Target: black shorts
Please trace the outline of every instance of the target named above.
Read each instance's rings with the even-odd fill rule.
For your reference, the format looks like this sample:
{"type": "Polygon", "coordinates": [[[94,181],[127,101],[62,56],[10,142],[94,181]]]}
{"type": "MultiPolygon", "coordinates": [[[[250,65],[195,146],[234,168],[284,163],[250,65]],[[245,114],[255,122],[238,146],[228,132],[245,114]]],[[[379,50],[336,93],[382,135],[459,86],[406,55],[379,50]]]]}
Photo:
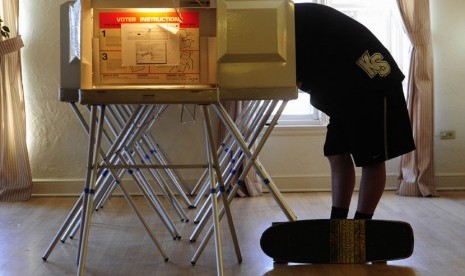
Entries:
{"type": "Polygon", "coordinates": [[[324,149],[325,156],[337,155],[347,153],[351,154],[356,166],[366,166],[382,162],[396,157],[402,155],[415,149],[410,121],[401,84],[398,86],[394,87],[389,91],[384,92],[378,91],[369,91],[372,93],[355,93],[336,114],[330,114],[330,121],[328,128],[324,149]]]}

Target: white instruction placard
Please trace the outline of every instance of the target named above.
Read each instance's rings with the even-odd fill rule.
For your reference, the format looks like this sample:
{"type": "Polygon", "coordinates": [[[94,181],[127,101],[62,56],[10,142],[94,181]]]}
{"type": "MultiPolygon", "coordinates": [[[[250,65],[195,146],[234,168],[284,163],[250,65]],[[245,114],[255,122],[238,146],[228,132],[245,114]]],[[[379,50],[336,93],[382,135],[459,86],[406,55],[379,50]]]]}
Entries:
{"type": "Polygon", "coordinates": [[[186,11],[179,14],[172,12],[100,12],[98,30],[99,59],[96,65],[100,84],[179,84],[200,83],[200,75],[199,16],[198,12],[186,11]]]}
{"type": "Polygon", "coordinates": [[[153,65],[168,65],[175,66],[179,65],[180,55],[180,38],[179,23],[156,23],[152,24],[121,24],[121,31],[122,61],[122,66],[153,65]]]}

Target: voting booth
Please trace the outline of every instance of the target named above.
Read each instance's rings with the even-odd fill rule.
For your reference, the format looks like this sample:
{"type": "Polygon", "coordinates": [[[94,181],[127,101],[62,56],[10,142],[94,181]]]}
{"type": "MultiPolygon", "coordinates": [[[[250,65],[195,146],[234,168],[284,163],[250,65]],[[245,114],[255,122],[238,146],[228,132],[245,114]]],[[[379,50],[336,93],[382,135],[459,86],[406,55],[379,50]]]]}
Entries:
{"type": "MultiPolygon", "coordinates": [[[[251,168],[255,169],[289,220],[295,220],[295,216],[285,203],[279,192],[257,157],[288,101],[297,98],[295,67],[294,8],[291,0],[220,0],[214,1],[196,0],[192,1],[176,0],[82,0],[63,4],[61,12],[61,79],[60,100],[70,104],[89,137],[86,179],[83,192],[42,258],[46,260],[59,240],[65,240],[68,234],[80,230],[78,252],[78,275],[82,275],[84,270],[91,215],[97,199],[102,202],[109,197],[114,189],[119,188],[137,215],[165,260],[169,258],[140,214],[121,180],[122,175],[128,172],[135,180],[142,193],[150,200],[153,207],[175,239],[180,238],[178,230],[156,201],[156,196],[139,170],[148,170],[157,181],[164,181],[157,171],[163,169],[180,193],[184,192],[176,180],[175,169],[192,168],[205,168],[204,192],[210,193],[203,209],[212,217],[213,223],[192,262],[196,262],[211,235],[215,235],[218,275],[223,275],[219,223],[223,214],[227,216],[239,263],[241,259],[229,206],[237,191],[238,185],[227,195],[225,189],[239,165],[243,166],[242,174],[238,177],[240,183],[251,168]],[[207,164],[170,164],[159,152],[158,145],[149,134],[150,130],[167,104],[199,104],[203,109],[207,157],[207,164]],[[211,110],[216,114],[229,132],[223,143],[217,146],[210,117],[211,110]],[[238,119],[231,118],[222,105],[222,101],[244,101],[244,108],[238,119]],[[239,148],[234,159],[237,163],[224,161],[222,147],[232,146],[239,148]],[[87,122],[75,104],[87,105],[91,116],[87,122]],[[102,149],[102,137],[110,144],[106,150],[102,149]],[[146,156],[156,153],[157,162],[153,162],[146,156]],[[145,159],[143,163],[135,161],[139,158],[145,159]]],[[[188,220],[180,205],[173,199],[173,205],[184,222],[188,220]]],[[[169,188],[162,188],[165,197],[175,198],[169,188]]],[[[199,224],[198,231],[206,225],[206,220],[199,224]]],[[[197,238],[198,233],[192,233],[191,242],[197,238]]],[[[183,198],[190,208],[189,199],[183,194],[183,198]]]]}
{"type": "Polygon", "coordinates": [[[80,71],[80,89],[84,90],[83,101],[90,91],[150,90],[155,89],[159,91],[158,96],[170,101],[197,101],[202,98],[211,98],[217,96],[222,100],[293,99],[297,97],[297,89],[295,83],[295,58],[293,6],[292,1],[224,1],[173,1],[169,0],[155,1],[119,1],[99,0],[89,1],[81,0],[80,71]],[[170,97],[169,91],[184,92],[182,97],[170,97]]]}

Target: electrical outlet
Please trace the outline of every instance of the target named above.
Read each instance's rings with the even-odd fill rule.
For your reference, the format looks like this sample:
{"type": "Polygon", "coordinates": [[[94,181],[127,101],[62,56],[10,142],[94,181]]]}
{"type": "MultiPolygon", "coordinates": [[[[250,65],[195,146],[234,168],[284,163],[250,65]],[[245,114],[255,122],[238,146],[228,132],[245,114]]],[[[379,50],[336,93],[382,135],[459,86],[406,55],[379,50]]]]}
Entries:
{"type": "Polygon", "coordinates": [[[439,135],[440,139],[455,139],[455,131],[440,131],[439,135]]]}

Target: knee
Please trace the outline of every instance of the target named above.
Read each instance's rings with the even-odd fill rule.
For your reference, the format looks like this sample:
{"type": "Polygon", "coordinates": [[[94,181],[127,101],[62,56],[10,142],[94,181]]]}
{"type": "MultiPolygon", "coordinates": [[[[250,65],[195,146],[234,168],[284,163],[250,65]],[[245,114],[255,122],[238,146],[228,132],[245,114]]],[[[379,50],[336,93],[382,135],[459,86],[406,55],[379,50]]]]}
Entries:
{"type": "Polygon", "coordinates": [[[353,166],[353,162],[351,157],[350,154],[341,154],[337,155],[333,155],[327,156],[328,159],[331,165],[349,165],[353,166]]]}
{"type": "Polygon", "coordinates": [[[385,162],[383,161],[378,163],[372,164],[365,166],[362,167],[362,170],[373,171],[377,171],[381,170],[385,171],[385,162]]]}

